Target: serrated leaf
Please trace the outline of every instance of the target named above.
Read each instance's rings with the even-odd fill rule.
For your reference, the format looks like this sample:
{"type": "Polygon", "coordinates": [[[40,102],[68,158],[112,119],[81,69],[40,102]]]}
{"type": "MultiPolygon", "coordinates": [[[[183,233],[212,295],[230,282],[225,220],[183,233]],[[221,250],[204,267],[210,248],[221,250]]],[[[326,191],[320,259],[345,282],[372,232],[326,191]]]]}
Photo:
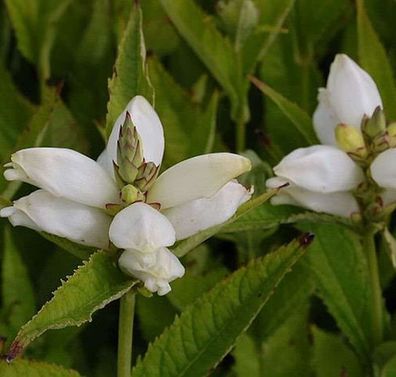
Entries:
{"type": "Polygon", "coordinates": [[[91,258],[81,266],[55,292],[51,300],[47,302],[35,316],[27,323],[20,330],[11,346],[8,357],[11,359],[21,352],[27,345],[46,331],[50,329],[57,329],[69,326],[79,326],[84,323],[91,320],[93,313],[107,305],[109,303],[119,298],[136,284],[137,280],[131,280],[119,270],[111,258],[104,251],[99,251],[91,256],[91,258]]]}
{"type": "Polygon", "coordinates": [[[270,190],[254,199],[249,201],[241,206],[238,210],[234,216],[224,223],[210,228],[200,232],[193,236],[181,241],[171,250],[176,256],[181,257],[214,235],[219,232],[225,227],[231,224],[239,218],[247,213],[251,210],[261,205],[271,198],[272,196],[276,194],[277,190],[270,190]]]}
{"type": "Polygon", "coordinates": [[[107,106],[106,131],[108,136],[111,132],[113,125],[117,118],[122,112],[128,103],[134,96],[139,94],[144,96],[150,101],[152,101],[153,93],[150,83],[147,76],[145,64],[146,53],[142,29],[142,13],[139,5],[135,2],[132,8],[129,21],[118,49],[118,56],[115,65],[113,76],[109,83],[109,92],[110,98],[107,106]]]}
{"type": "Polygon", "coordinates": [[[349,377],[362,377],[364,374],[359,361],[353,351],[346,346],[341,337],[334,334],[323,331],[317,327],[313,327],[311,331],[313,336],[313,349],[312,364],[316,377],[332,377],[345,375],[349,377]]]}
{"type": "Polygon", "coordinates": [[[4,233],[4,251],[2,265],[2,296],[3,314],[5,314],[6,320],[10,330],[8,334],[11,338],[15,336],[18,330],[35,312],[35,300],[32,283],[25,265],[13,240],[11,234],[9,227],[6,227],[4,233]]]}
{"type": "Polygon", "coordinates": [[[21,360],[17,360],[11,363],[9,363],[0,360],[0,375],[3,377],[70,377],[80,377],[80,374],[73,370],[68,370],[58,366],[46,363],[33,361],[21,360]]]}
{"type": "Polygon", "coordinates": [[[358,235],[340,225],[332,224],[310,224],[299,225],[303,230],[312,232],[317,236],[311,247],[311,252],[308,257],[311,270],[320,291],[320,295],[332,315],[343,332],[348,338],[358,355],[364,360],[370,353],[370,346],[371,338],[370,333],[371,313],[370,301],[371,293],[368,266],[358,235]]]}
{"type": "Polygon", "coordinates": [[[379,88],[384,105],[384,108],[389,120],[393,121],[396,120],[396,87],[391,65],[387,56],[384,48],[367,15],[363,0],[356,0],[357,14],[358,53],[359,57],[359,61],[362,66],[373,78],[379,88]]]}
{"type": "Polygon", "coordinates": [[[295,103],[292,102],[270,87],[263,82],[254,77],[251,77],[251,80],[255,86],[273,101],[277,105],[279,109],[293,124],[298,131],[304,138],[308,144],[320,144],[314,132],[311,118],[306,112],[295,103]]]}
{"type": "Polygon", "coordinates": [[[237,56],[228,39],[224,38],[215,27],[212,19],[207,15],[191,0],[161,0],[161,4],[181,35],[204,63],[208,69],[223,88],[230,99],[232,106],[232,111],[234,119],[243,112],[244,101],[240,97],[245,95],[243,88],[243,77],[237,63],[237,56]]]}
{"type": "Polygon", "coordinates": [[[294,241],[288,245],[281,247],[278,251],[256,260],[232,274],[228,279],[218,284],[207,294],[203,296],[181,314],[171,327],[166,330],[149,348],[143,360],[138,362],[132,373],[133,377],[148,376],[154,377],[187,376],[204,376],[227,354],[239,335],[243,333],[268,299],[284,276],[303,254],[306,248],[298,241],[294,241]]]}

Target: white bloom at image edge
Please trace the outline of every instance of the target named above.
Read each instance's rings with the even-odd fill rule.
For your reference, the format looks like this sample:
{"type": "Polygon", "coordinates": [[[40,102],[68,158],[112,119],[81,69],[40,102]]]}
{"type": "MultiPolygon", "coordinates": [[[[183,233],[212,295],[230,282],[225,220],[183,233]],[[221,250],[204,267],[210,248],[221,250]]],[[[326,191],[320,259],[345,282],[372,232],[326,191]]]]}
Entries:
{"type": "MultiPolygon", "coordinates": [[[[323,212],[348,217],[359,210],[358,204],[352,193],[364,179],[364,175],[360,167],[343,151],[337,147],[335,132],[336,126],[341,123],[360,129],[362,119],[364,115],[370,117],[377,107],[383,107],[380,95],[377,86],[369,74],[362,69],[352,60],[344,54],[338,54],[331,65],[326,88],[319,89],[318,104],[313,116],[313,122],[315,131],[322,144],[296,150],[284,157],[274,169],[276,176],[267,180],[267,187],[272,188],[279,187],[286,183],[290,185],[281,189],[280,193],[271,200],[272,204],[291,204],[307,208],[317,212],[323,212]]],[[[396,150],[390,149],[377,156],[370,168],[374,180],[382,187],[390,190],[383,193],[382,198],[386,204],[396,199],[396,179],[396,150]]]]}
{"type": "Polygon", "coordinates": [[[114,177],[113,162],[117,163],[117,145],[119,132],[128,111],[139,136],[145,162],[153,162],[158,168],[162,161],[164,150],[163,128],[158,116],[150,104],[142,96],[135,96],[116,121],[105,149],[96,161],[73,150],[61,148],[33,148],[21,150],[13,154],[4,175],[7,180],[17,180],[29,183],[41,189],[15,201],[11,207],[2,208],[0,216],[7,217],[14,226],[20,225],[66,238],[78,243],[105,249],[109,247],[111,241],[118,247],[125,250],[119,261],[120,268],[129,274],[142,280],[150,291],[165,294],[170,290],[169,282],[183,275],[184,269],[177,258],[166,248],[178,241],[210,227],[224,222],[230,218],[241,204],[249,199],[252,194],[234,179],[251,168],[250,160],[238,155],[229,153],[215,153],[194,157],[177,164],[162,173],[145,194],[147,203],[137,202],[123,209],[113,218],[105,212],[106,204],[121,204],[120,193],[114,177]],[[122,236],[124,229],[128,230],[127,244],[122,236]],[[160,205],[160,210],[154,209],[150,204],[160,205]]]}

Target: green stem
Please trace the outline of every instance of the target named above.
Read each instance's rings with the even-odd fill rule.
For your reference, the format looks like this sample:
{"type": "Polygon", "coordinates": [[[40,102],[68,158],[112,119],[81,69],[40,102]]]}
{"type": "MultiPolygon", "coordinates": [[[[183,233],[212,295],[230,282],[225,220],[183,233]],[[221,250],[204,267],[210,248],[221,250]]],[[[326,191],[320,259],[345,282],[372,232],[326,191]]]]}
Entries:
{"type": "Polygon", "coordinates": [[[118,343],[118,348],[117,371],[117,377],[131,377],[132,346],[133,336],[134,308],[135,310],[135,292],[129,290],[120,300],[119,322],[118,343]]]}
{"type": "Polygon", "coordinates": [[[363,237],[363,246],[367,256],[367,258],[370,276],[370,281],[372,294],[371,298],[372,322],[371,329],[372,327],[372,340],[374,346],[380,344],[383,338],[383,312],[382,293],[379,276],[375,242],[375,233],[368,230],[363,237]]]}
{"type": "Polygon", "coordinates": [[[237,122],[236,139],[236,148],[237,152],[242,152],[245,150],[246,144],[246,126],[245,128],[246,123],[243,115],[241,116],[240,116],[237,122]]]}

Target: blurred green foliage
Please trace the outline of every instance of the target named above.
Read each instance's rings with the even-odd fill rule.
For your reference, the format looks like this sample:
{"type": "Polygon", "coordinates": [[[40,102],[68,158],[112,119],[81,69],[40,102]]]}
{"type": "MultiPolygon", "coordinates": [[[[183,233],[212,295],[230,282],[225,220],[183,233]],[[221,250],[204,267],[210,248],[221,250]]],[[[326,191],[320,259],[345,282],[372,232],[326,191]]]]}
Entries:
{"type": "MultiPolygon", "coordinates": [[[[117,115],[134,94],[143,94],[153,102],[164,126],[166,141],[164,168],[191,156],[214,151],[236,151],[255,150],[255,168],[245,182],[255,182],[257,192],[261,192],[271,166],[293,149],[315,143],[310,117],[316,106],[317,88],[324,85],[330,63],[336,53],[343,52],[356,59],[377,81],[389,120],[396,121],[395,44],[396,1],[392,0],[321,0],[142,0],[138,10],[131,0],[4,0],[0,5],[0,159],[6,164],[12,151],[31,146],[59,146],[73,148],[96,159],[117,115]],[[261,91],[252,84],[252,76],[262,81],[261,91]]],[[[222,290],[226,277],[254,258],[266,255],[299,234],[290,224],[298,222],[298,228],[316,233],[318,239],[301,263],[281,282],[262,311],[257,313],[265,298],[249,302],[255,309],[245,314],[242,300],[235,312],[222,314],[229,325],[233,314],[244,318],[243,328],[210,328],[203,336],[215,333],[217,353],[203,354],[197,367],[190,366],[184,376],[206,375],[199,368],[210,369],[213,376],[316,376],[320,377],[361,376],[368,363],[374,363],[381,376],[392,376],[395,370],[396,348],[390,341],[374,352],[367,328],[370,289],[366,285],[367,266],[363,264],[356,236],[344,225],[328,225],[328,217],[310,213],[293,207],[275,207],[265,204],[223,228],[218,237],[197,248],[183,258],[187,273],[183,279],[174,283],[172,293],[165,297],[138,298],[134,343],[134,359],[143,356],[149,346],[180,313],[186,313],[178,321],[191,330],[197,302],[201,303],[222,290]],[[251,322],[249,330],[237,338],[251,322]]],[[[50,237],[54,244],[29,229],[12,229],[2,220],[0,335],[7,338],[6,347],[24,323],[50,299],[60,280],[71,274],[90,252],[50,237]]],[[[26,360],[17,361],[10,367],[0,360],[0,375],[5,377],[24,376],[74,377],[79,374],[62,368],[74,368],[82,375],[97,377],[115,377],[118,303],[111,303],[94,315],[93,321],[82,326],[49,331],[26,348],[26,360]],[[44,363],[27,362],[31,357],[44,363]]],[[[386,262],[381,264],[385,297],[390,319],[385,341],[395,337],[395,273],[386,262]]],[[[138,364],[137,375],[158,375],[144,370],[145,363],[163,358],[167,377],[183,375],[179,370],[172,374],[172,357],[167,359],[166,348],[151,348],[149,356],[138,364]]],[[[2,204],[29,192],[30,186],[6,182],[1,176],[0,185],[2,204]]],[[[173,325],[157,342],[161,345],[169,337],[176,350],[183,345],[182,328],[173,325]]],[[[85,320],[109,298],[95,297],[83,315],[85,320]]],[[[181,357],[176,361],[182,370],[187,361],[181,357]]],[[[123,280],[119,291],[107,294],[114,297],[125,288],[123,280]]],[[[121,276],[106,270],[117,281],[121,276]]],[[[32,330],[29,341],[39,335],[32,330]]]]}

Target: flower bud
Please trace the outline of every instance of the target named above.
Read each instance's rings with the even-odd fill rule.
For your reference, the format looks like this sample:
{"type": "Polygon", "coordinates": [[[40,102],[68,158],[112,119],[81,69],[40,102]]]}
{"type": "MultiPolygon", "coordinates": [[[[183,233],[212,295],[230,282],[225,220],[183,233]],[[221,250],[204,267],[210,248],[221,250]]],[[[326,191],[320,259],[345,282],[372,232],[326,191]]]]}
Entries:
{"type": "Polygon", "coordinates": [[[335,133],[337,143],[340,149],[341,149],[347,153],[352,157],[358,157],[359,159],[363,159],[367,157],[368,152],[361,131],[354,127],[341,123],[336,126],[335,133]]]}
{"type": "Polygon", "coordinates": [[[386,128],[386,122],[384,113],[380,106],[377,106],[374,111],[371,117],[364,116],[362,122],[362,132],[370,138],[376,137],[384,132],[386,128]]]}
{"type": "Polygon", "coordinates": [[[142,147],[138,133],[129,113],[127,111],[124,122],[120,129],[117,147],[117,161],[118,169],[116,169],[116,175],[125,183],[133,184],[138,175],[140,166],[144,163],[142,147]]]}
{"type": "Polygon", "coordinates": [[[121,198],[124,203],[131,204],[137,201],[141,201],[144,200],[144,196],[137,188],[130,184],[124,186],[121,191],[121,198]]]}

